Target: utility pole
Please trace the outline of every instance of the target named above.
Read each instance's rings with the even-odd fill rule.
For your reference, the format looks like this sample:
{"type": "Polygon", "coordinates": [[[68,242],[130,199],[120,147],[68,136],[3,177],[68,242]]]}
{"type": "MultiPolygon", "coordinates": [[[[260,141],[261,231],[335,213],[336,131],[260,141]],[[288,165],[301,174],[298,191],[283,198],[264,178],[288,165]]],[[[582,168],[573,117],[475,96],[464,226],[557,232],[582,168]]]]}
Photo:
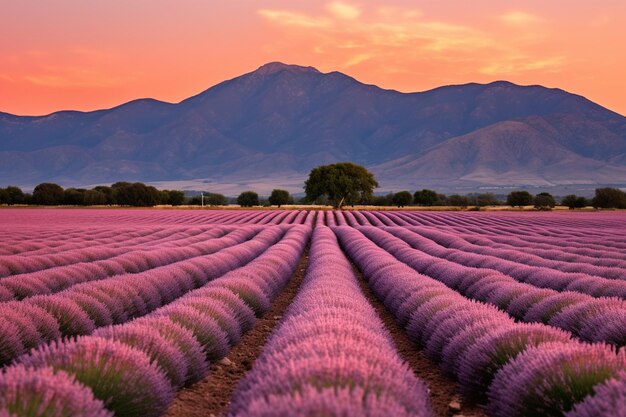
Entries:
{"type": "Polygon", "coordinates": [[[201,192],[201,206],[204,207],[204,194],[205,193],[201,192]]]}

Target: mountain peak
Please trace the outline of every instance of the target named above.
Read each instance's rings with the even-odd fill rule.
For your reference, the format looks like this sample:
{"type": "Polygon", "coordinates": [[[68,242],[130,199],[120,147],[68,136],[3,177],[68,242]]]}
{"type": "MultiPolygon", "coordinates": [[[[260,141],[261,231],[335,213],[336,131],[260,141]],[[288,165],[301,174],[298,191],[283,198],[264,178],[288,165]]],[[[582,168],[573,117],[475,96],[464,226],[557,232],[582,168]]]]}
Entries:
{"type": "Polygon", "coordinates": [[[309,66],[307,67],[303,66],[286,64],[281,62],[270,62],[258,68],[254,73],[260,75],[269,75],[280,72],[284,71],[288,71],[294,73],[313,73],[317,74],[320,73],[316,68],[309,66]]]}

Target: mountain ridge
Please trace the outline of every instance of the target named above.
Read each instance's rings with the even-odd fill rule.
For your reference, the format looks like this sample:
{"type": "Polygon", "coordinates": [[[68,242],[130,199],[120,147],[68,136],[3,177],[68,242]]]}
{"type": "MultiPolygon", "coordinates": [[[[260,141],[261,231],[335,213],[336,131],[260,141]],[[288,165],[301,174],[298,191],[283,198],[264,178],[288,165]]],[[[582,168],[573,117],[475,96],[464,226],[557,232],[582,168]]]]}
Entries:
{"type": "Polygon", "coordinates": [[[422,92],[404,93],[366,84],[337,71],[323,73],[314,68],[273,62],[264,65],[253,71],[220,83],[175,104],[148,98],[134,100],[111,108],[88,112],[62,111],[43,116],[18,116],[0,112],[0,178],[4,182],[30,186],[39,181],[55,181],[70,185],[82,185],[120,180],[163,181],[193,181],[204,179],[213,184],[235,182],[245,188],[260,177],[277,186],[284,177],[304,177],[312,167],[326,163],[348,160],[373,168],[383,186],[410,188],[430,184],[455,189],[471,189],[487,185],[520,186],[539,184],[564,185],[564,177],[553,169],[525,162],[522,153],[507,153],[505,143],[512,147],[511,135],[528,142],[526,151],[572,175],[591,186],[612,183],[626,183],[626,118],[585,98],[560,89],[537,86],[522,86],[506,81],[444,86],[422,92]],[[460,160],[459,149],[471,149],[483,156],[460,160]],[[516,168],[505,172],[498,168],[499,164],[516,168]],[[541,153],[549,153],[553,159],[542,159],[541,153]],[[503,162],[486,154],[502,155],[503,162]],[[505,132],[500,124],[505,122],[510,122],[505,132]],[[421,166],[433,166],[429,172],[421,166]]]}

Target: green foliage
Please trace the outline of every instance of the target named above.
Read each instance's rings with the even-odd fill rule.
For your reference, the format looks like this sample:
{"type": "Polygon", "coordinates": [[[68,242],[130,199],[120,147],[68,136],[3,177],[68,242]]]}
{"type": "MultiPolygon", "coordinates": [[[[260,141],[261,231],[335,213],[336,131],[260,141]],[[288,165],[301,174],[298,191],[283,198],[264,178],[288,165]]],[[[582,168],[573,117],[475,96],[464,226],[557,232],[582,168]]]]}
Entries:
{"type": "Polygon", "coordinates": [[[97,186],[92,190],[99,192],[105,196],[105,203],[102,204],[112,205],[117,204],[114,191],[111,187],[107,186],[97,186]]]}
{"type": "Polygon", "coordinates": [[[69,188],[64,190],[63,204],[68,205],[80,206],[85,204],[85,194],[87,190],[83,189],[69,188]]]}
{"type": "Polygon", "coordinates": [[[341,162],[335,164],[320,166],[311,171],[308,179],[305,183],[305,193],[308,201],[315,201],[319,198],[325,196],[336,208],[340,208],[345,204],[351,205],[371,199],[374,188],[378,187],[378,183],[372,174],[364,167],[348,162],[341,162]]]}
{"type": "Polygon", "coordinates": [[[93,189],[85,191],[84,196],[84,204],[88,206],[97,205],[107,205],[107,198],[105,194],[99,191],[93,189]]]}
{"type": "Polygon", "coordinates": [[[543,192],[536,195],[533,200],[534,207],[538,209],[550,209],[555,207],[556,203],[555,199],[551,194],[546,192],[543,192]]]}
{"type": "Polygon", "coordinates": [[[478,194],[475,198],[475,204],[480,207],[491,206],[495,206],[500,204],[500,202],[493,193],[483,193],[482,194],[478,194]]]}
{"type": "Polygon", "coordinates": [[[513,207],[518,206],[520,207],[530,205],[533,203],[533,196],[527,191],[513,191],[507,195],[507,204],[513,207]]]}
{"type": "Polygon", "coordinates": [[[161,200],[161,204],[166,204],[174,206],[178,206],[184,204],[185,200],[184,194],[182,191],[172,190],[162,190],[160,192],[161,200]]]}
{"type": "Polygon", "coordinates": [[[221,194],[217,193],[210,193],[207,195],[205,195],[205,203],[211,206],[218,206],[227,205],[227,200],[225,196],[221,194]]]}
{"type": "Polygon", "coordinates": [[[373,196],[373,197],[369,199],[368,204],[376,206],[393,206],[394,204],[393,199],[394,195],[393,193],[389,193],[385,195],[381,195],[373,196]]]}
{"type": "Polygon", "coordinates": [[[392,198],[392,200],[393,204],[399,207],[403,207],[408,205],[412,203],[413,197],[409,191],[401,191],[399,192],[394,194],[392,198]]]}
{"type": "Polygon", "coordinates": [[[119,182],[112,185],[113,193],[117,204],[121,205],[150,207],[159,204],[161,200],[161,194],[155,187],[146,185],[142,183],[137,183],[119,182]]]}
{"type": "Polygon", "coordinates": [[[238,196],[237,200],[237,204],[238,204],[243,207],[247,207],[258,206],[259,204],[259,197],[257,193],[252,191],[244,191],[238,196]]]}
{"type": "Polygon", "coordinates": [[[51,183],[41,183],[35,187],[33,194],[33,203],[40,205],[59,205],[63,204],[64,200],[64,191],[62,187],[57,184],[51,183]]]}
{"type": "Polygon", "coordinates": [[[420,191],[416,191],[413,196],[413,200],[414,204],[422,206],[433,206],[446,204],[444,203],[445,197],[441,195],[434,191],[429,189],[423,189],[420,191]]]}
{"type": "Polygon", "coordinates": [[[0,204],[7,204],[11,205],[16,204],[21,204],[25,203],[25,195],[22,190],[18,187],[14,186],[9,186],[4,189],[0,188],[0,204]]]}
{"type": "Polygon", "coordinates": [[[276,205],[279,207],[286,204],[293,204],[293,198],[288,191],[280,189],[273,189],[268,199],[270,205],[276,205]]]}
{"type": "Polygon", "coordinates": [[[597,208],[617,208],[622,209],[626,208],[626,193],[620,189],[614,188],[599,188],[595,190],[595,196],[593,199],[593,206],[597,208]]]}
{"type": "Polygon", "coordinates": [[[457,194],[452,194],[454,195],[450,195],[447,199],[447,205],[451,206],[462,207],[466,207],[470,205],[470,198],[466,196],[462,196],[457,194]]]}
{"type": "Polygon", "coordinates": [[[562,199],[561,204],[562,205],[566,206],[570,209],[576,209],[588,207],[593,205],[592,200],[583,196],[569,195],[562,199]]]}

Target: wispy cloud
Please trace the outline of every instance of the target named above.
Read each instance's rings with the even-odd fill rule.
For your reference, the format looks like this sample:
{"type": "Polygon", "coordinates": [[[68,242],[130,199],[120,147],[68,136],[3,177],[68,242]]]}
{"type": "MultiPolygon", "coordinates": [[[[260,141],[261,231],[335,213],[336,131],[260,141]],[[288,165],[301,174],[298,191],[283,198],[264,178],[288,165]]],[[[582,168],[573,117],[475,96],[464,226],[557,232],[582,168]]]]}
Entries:
{"type": "Polygon", "coordinates": [[[342,2],[337,1],[331,3],[326,6],[327,10],[334,16],[341,19],[352,20],[359,18],[361,14],[361,10],[357,6],[342,2]]]}
{"type": "Polygon", "coordinates": [[[537,59],[527,56],[512,56],[489,64],[479,69],[484,74],[497,76],[498,75],[509,75],[515,73],[520,73],[534,71],[551,72],[549,73],[560,72],[566,60],[565,56],[559,56],[537,59]]]}
{"type": "Polygon", "coordinates": [[[534,14],[522,11],[511,11],[500,16],[500,20],[505,23],[511,25],[525,25],[543,22],[544,20],[543,18],[534,14]]]}
{"type": "MultiPolygon", "coordinates": [[[[498,31],[503,27],[477,26],[462,22],[430,17],[419,9],[394,6],[358,6],[347,1],[334,1],[326,4],[320,12],[305,12],[288,9],[261,9],[259,14],[277,28],[283,28],[292,33],[299,44],[319,56],[324,56],[326,62],[335,67],[343,69],[364,64],[381,72],[393,73],[410,72],[415,68],[428,68],[445,67],[449,72],[456,64],[458,73],[469,73],[498,76],[523,71],[559,71],[565,58],[532,52],[534,44],[541,43],[542,32],[533,32],[532,38],[519,33],[516,39],[504,44],[498,31]]],[[[508,26],[538,24],[545,20],[541,17],[525,11],[513,10],[497,17],[508,26]]]]}
{"type": "Polygon", "coordinates": [[[322,17],[322,18],[315,17],[300,13],[282,10],[275,10],[264,9],[257,11],[260,15],[272,22],[280,25],[301,27],[302,28],[321,28],[330,27],[332,23],[330,19],[322,17]]]}

